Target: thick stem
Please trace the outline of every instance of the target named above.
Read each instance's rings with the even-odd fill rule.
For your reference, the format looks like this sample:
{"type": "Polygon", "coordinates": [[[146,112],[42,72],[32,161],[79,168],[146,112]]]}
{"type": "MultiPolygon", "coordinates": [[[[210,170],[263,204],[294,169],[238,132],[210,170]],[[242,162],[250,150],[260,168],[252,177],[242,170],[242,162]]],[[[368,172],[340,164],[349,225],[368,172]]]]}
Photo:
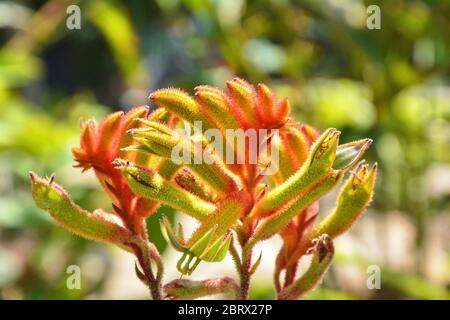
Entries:
{"type": "Polygon", "coordinates": [[[285,287],[288,286],[294,282],[297,270],[297,264],[292,264],[288,266],[285,271],[285,280],[284,285],[285,287]]]}
{"type": "Polygon", "coordinates": [[[250,282],[251,275],[250,273],[251,263],[252,251],[253,247],[251,246],[246,245],[243,247],[242,254],[242,262],[240,270],[240,299],[243,300],[247,300],[248,298],[250,282]]]}
{"type": "Polygon", "coordinates": [[[230,245],[230,253],[232,257],[238,274],[241,274],[242,265],[240,257],[238,252],[234,244],[234,240],[233,240],[230,245]]]}
{"type": "Polygon", "coordinates": [[[161,300],[161,285],[156,282],[152,282],[151,284],[150,282],[150,292],[153,300],[161,300]]]}
{"type": "Polygon", "coordinates": [[[134,240],[132,244],[131,244],[134,250],[140,266],[142,270],[142,273],[139,272],[138,276],[149,288],[153,300],[161,300],[161,285],[163,273],[163,267],[161,259],[159,254],[155,246],[149,242],[139,238],[134,240]],[[157,268],[157,272],[156,279],[152,270],[151,265],[152,260],[156,262],[157,268]]]}
{"type": "Polygon", "coordinates": [[[248,270],[243,270],[241,274],[240,296],[240,300],[247,300],[248,298],[249,289],[250,281],[250,276],[248,272],[248,270]]]}
{"type": "Polygon", "coordinates": [[[146,282],[150,290],[150,294],[151,294],[153,300],[161,300],[161,278],[160,273],[159,266],[156,279],[155,277],[152,270],[151,269],[151,262],[152,261],[148,260],[146,261],[140,261],[140,264],[145,276],[148,280],[146,282]]]}
{"type": "Polygon", "coordinates": [[[239,287],[233,279],[222,275],[221,277],[199,281],[195,281],[186,279],[179,279],[172,281],[164,286],[164,292],[166,293],[166,297],[172,300],[177,299],[177,300],[182,299],[182,300],[193,299],[222,293],[229,294],[233,294],[238,300],[239,296],[239,287]]]}
{"type": "Polygon", "coordinates": [[[280,259],[280,252],[277,256],[276,260],[274,273],[273,277],[275,289],[277,294],[281,291],[280,275],[281,275],[282,268],[280,267],[280,263],[278,262],[280,259]]]}

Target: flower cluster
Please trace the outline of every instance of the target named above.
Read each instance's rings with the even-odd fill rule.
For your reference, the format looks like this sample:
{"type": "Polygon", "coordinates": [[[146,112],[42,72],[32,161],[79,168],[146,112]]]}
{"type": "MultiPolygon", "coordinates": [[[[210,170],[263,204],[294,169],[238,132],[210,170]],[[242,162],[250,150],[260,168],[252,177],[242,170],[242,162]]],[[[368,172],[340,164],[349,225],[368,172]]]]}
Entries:
{"type": "Polygon", "coordinates": [[[371,202],[377,169],[376,165],[370,167],[360,160],[372,140],[365,139],[339,145],[340,132],[332,127],[321,134],[308,124],[298,125],[290,115],[290,105],[287,99],[278,100],[270,88],[262,84],[255,87],[244,80],[236,78],[227,82],[227,91],[209,86],[197,86],[193,97],[178,89],[161,89],[151,94],[150,99],[159,107],[149,115],[147,107],[136,108],[126,113],[113,113],[98,125],[93,121],[83,124],[80,147],[72,150],[78,165],[84,170],[93,169],[102,185],[112,199],[114,215],[98,210],[91,213],[75,205],[65,191],[50,179],[43,179],[32,173],[32,191],[36,204],[47,211],[66,228],[83,237],[114,243],[136,255],[138,262],[136,269],[137,276],[150,288],[153,298],[162,298],[161,289],[168,298],[190,298],[231,291],[238,298],[247,299],[251,277],[258,267],[262,254],[256,260],[253,254],[256,244],[279,234],[284,242],[275,262],[275,288],[279,299],[297,299],[317,284],[331,263],[334,251],[333,239],[348,229],[371,202]],[[239,285],[231,278],[223,277],[201,281],[175,280],[162,286],[163,264],[155,247],[148,240],[144,219],[155,212],[161,203],[167,205],[198,220],[198,227],[192,235],[185,237],[181,224],[175,229],[166,217],[161,220],[162,232],[173,248],[182,254],[176,268],[183,274],[190,275],[201,262],[220,262],[229,253],[234,260],[240,277],[239,285]],[[344,178],[335,208],[318,222],[319,199],[339,185],[344,178]],[[309,268],[303,275],[297,276],[297,265],[304,255],[313,255],[309,268]],[[196,131],[195,137],[178,133],[181,128],[196,131]],[[208,155],[198,158],[199,147],[208,155]],[[174,156],[180,149],[184,155],[175,160],[174,156]],[[274,165],[277,169],[268,175],[268,167],[274,165]],[[230,135],[228,130],[233,130],[239,134],[230,135]],[[156,270],[152,270],[152,262],[156,262],[156,270]]]}

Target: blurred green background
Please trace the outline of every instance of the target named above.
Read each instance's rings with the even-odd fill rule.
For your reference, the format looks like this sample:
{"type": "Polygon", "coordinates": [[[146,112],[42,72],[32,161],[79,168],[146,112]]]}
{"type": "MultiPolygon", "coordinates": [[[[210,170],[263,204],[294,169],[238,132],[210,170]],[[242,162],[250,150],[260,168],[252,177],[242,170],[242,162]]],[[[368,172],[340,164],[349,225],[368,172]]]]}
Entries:
{"type": "MultiPolygon", "coordinates": [[[[289,96],[297,121],[310,123],[320,129],[335,127],[342,131],[342,142],[369,136],[374,142],[366,157],[370,162],[378,161],[381,168],[374,202],[361,221],[337,245],[337,258],[321,287],[307,296],[312,299],[450,299],[450,17],[450,1],[386,1],[334,0],[318,1],[270,0],[260,1],[238,0],[77,1],[73,0],[33,1],[0,1],[0,299],[146,298],[145,290],[135,290],[122,279],[134,278],[133,270],[123,269],[121,261],[132,257],[120,255],[109,246],[85,241],[56,226],[46,214],[34,207],[29,191],[28,170],[43,174],[56,173],[56,180],[68,189],[77,203],[89,209],[111,205],[91,174],[82,174],[74,168],[70,148],[78,145],[79,119],[100,118],[109,112],[147,103],[148,94],[159,87],[174,86],[191,91],[196,85],[209,84],[223,87],[226,80],[238,75],[254,83],[263,82],[271,86],[279,96],[289,96]],[[85,270],[80,291],[66,288],[66,266],[77,264],[85,270]],[[366,286],[366,267],[372,264],[381,266],[382,290],[368,290],[366,286]],[[66,27],[67,7],[77,3],[81,9],[81,30],[70,30],[66,27]],[[368,30],[366,7],[376,3],[381,9],[381,30],[368,30]]],[[[269,274],[253,281],[252,298],[273,298],[269,274]]],[[[165,250],[154,216],[150,222],[151,233],[161,250],[165,250]]]]}

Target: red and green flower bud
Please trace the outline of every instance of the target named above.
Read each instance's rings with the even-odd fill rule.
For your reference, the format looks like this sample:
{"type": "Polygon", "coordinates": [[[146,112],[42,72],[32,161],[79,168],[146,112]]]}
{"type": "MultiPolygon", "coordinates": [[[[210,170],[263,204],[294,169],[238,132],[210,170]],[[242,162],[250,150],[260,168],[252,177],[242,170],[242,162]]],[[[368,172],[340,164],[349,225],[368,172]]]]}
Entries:
{"type": "Polygon", "coordinates": [[[122,246],[125,241],[130,237],[129,231],[122,226],[113,216],[100,210],[98,210],[93,213],[87,211],[75,204],[64,189],[57,184],[53,182],[53,178],[47,179],[42,178],[31,172],[30,174],[33,199],[38,207],[48,212],[54,220],[75,234],[88,239],[114,243],[122,246]]]}
{"type": "Polygon", "coordinates": [[[275,110],[276,97],[272,90],[267,86],[263,84],[258,84],[257,90],[257,94],[259,106],[258,111],[258,115],[261,120],[268,123],[272,121],[275,110]]]}
{"type": "Polygon", "coordinates": [[[286,121],[288,116],[289,116],[291,109],[290,103],[288,99],[286,98],[284,98],[279,104],[277,107],[275,117],[277,120],[279,126],[283,125],[286,121]]]}
{"type": "Polygon", "coordinates": [[[254,98],[256,94],[254,88],[247,82],[243,80],[235,77],[232,81],[227,81],[227,87],[230,93],[231,98],[235,104],[239,106],[243,114],[248,125],[253,128],[257,127],[257,122],[255,110],[256,107],[254,98]]]}
{"type": "Polygon", "coordinates": [[[155,154],[159,156],[172,159],[176,158],[177,164],[182,164],[186,165],[210,186],[216,193],[221,194],[237,190],[239,185],[239,181],[235,175],[226,168],[219,158],[214,159],[210,165],[202,159],[202,148],[198,148],[194,143],[176,132],[163,125],[149,121],[145,121],[146,125],[150,123],[151,127],[132,130],[130,132],[140,144],[126,148],[123,150],[155,154]],[[195,161],[200,151],[200,161],[195,161]]]}
{"type": "Polygon", "coordinates": [[[187,121],[193,125],[197,121],[202,121],[202,127],[204,130],[214,128],[214,125],[205,116],[202,112],[200,105],[189,95],[181,90],[168,88],[169,89],[161,89],[156,91],[151,94],[149,98],[159,106],[166,109],[181,118],[187,121]]]}
{"type": "Polygon", "coordinates": [[[200,86],[195,88],[195,94],[197,101],[201,107],[202,112],[208,115],[208,116],[215,124],[216,128],[220,128],[223,134],[225,135],[225,129],[237,129],[241,127],[238,120],[236,118],[233,113],[230,112],[230,103],[229,99],[223,91],[219,89],[213,87],[207,86],[200,86]]]}
{"type": "Polygon", "coordinates": [[[284,206],[278,211],[271,215],[261,220],[259,225],[250,241],[252,245],[259,241],[265,240],[271,237],[283,229],[298,213],[302,211],[314,202],[326,194],[338,184],[344,175],[343,171],[334,170],[314,186],[314,187],[304,194],[296,198],[284,206]]]}
{"type": "Polygon", "coordinates": [[[332,166],[335,159],[335,155],[338,144],[340,132],[335,129],[328,129],[317,140],[312,147],[307,159],[299,170],[287,180],[265,195],[255,207],[251,215],[252,218],[261,217],[267,215],[283,206],[287,202],[291,200],[299,195],[304,193],[332,170],[332,166]]]}

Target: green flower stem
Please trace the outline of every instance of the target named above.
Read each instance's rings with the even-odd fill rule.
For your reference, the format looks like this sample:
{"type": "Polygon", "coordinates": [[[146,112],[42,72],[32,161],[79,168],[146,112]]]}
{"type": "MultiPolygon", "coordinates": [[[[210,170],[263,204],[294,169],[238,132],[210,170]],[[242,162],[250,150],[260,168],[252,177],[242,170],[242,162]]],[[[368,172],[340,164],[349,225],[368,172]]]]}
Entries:
{"type": "Polygon", "coordinates": [[[324,235],[314,240],[314,247],[311,249],[313,256],[311,263],[307,271],[298,279],[279,292],[278,299],[283,300],[290,300],[297,299],[307,292],[313,289],[321,280],[331,264],[334,254],[334,248],[332,240],[328,235],[324,235]]]}
{"type": "Polygon", "coordinates": [[[167,297],[173,300],[178,299],[194,299],[206,296],[223,293],[232,293],[236,298],[239,294],[239,287],[234,281],[234,280],[228,277],[222,276],[222,277],[200,281],[194,281],[186,279],[178,279],[169,283],[164,286],[164,291],[167,297]]]}

